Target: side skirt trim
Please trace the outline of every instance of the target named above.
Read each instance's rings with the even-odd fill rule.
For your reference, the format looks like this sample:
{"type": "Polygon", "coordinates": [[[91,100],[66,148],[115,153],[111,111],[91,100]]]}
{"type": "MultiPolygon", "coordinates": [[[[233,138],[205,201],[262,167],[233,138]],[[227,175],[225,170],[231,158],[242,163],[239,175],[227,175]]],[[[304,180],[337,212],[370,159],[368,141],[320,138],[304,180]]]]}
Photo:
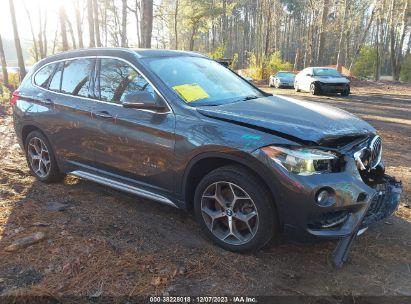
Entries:
{"type": "Polygon", "coordinates": [[[120,190],[146,198],[150,199],[178,208],[172,201],[165,197],[130,185],[122,183],[118,181],[87,172],[79,170],[71,171],[70,174],[104,185],[120,190]]]}

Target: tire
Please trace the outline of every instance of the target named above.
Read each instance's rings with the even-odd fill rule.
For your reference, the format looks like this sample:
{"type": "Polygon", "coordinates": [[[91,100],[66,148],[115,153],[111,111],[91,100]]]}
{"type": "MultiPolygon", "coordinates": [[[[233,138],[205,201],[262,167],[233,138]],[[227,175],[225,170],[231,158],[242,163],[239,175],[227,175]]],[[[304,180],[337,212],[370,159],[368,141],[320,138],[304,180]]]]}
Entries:
{"type": "Polygon", "coordinates": [[[26,136],[25,145],[25,152],[28,165],[31,173],[40,181],[45,183],[49,183],[61,181],[65,176],[65,174],[61,173],[58,167],[58,165],[51,145],[47,138],[39,131],[33,131],[26,136]]]}
{"type": "Polygon", "coordinates": [[[313,95],[319,95],[320,91],[319,87],[317,83],[313,82],[312,84],[311,82],[310,89],[310,93],[313,95]]]}
{"type": "Polygon", "coordinates": [[[344,96],[345,97],[349,95],[350,94],[350,90],[351,89],[347,88],[345,89],[341,92],[341,96],[344,96]]]}
{"type": "Polygon", "coordinates": [[[274,85],[275,88],[278,89],[281,87],[278,83],[279,82],[275,82],[274,85]]]}
{"type": "Polygon", "coordinates": [[[256,251],[270,241],[278,230],[277,217],[271,196],[267,189],[261,185],[261,181],[250,171],[239,166],[226,166],[217,169],[211,172],[204,177],[197,186],[194,199],[194,208],[196,218],[203,232],[218,245],[227,250],[235,252],[249,252],[256,251]],[[218,195],[220,202],[213,196],[219,191],[220,195],[218,195]],[[232,193],[241,198],[236,200],[234,199],[232,193]],[[230,231],[230,216],[232,223],[230,231]],[[228,201],[233,199],[230,206],[228,201]],[[210,214],[216,217],[213,219],[210,214]]]}

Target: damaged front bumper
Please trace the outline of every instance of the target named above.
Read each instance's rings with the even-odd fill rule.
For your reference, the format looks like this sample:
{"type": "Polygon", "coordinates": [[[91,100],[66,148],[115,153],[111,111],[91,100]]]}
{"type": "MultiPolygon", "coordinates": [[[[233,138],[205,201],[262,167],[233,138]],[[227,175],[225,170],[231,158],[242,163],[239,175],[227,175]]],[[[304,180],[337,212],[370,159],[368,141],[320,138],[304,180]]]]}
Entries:
{"type": "Polygon", "coordinates": [[[353,223],[352,232],[351,234],[341,238],[337,246],[332,255],[334,266],[341,267],[346,262],[350,248],[356,237],[370,225],[383,219],[386,218],[395,212],[399,204],[400,198],[402,191],[402,184],[393,178],[385,174],[380,183],[377,184],[375,188],[376,192],[372,197],[370,201],[366,206],[362,214],[357,222],[353,223]]]}
{"type": "Polygon", "coordinates": [[[373,170],[369,177],[374,178],[372,183],[362,177],[356,161],[353,157],[346,157],[345,169],[341,172],[303,176],[291,173],[277,165],[262,152],[256,151],[255,156],[272,170],[273,175],[272,182],[276,196],[277,207],[284,234],[295,240],[304,241],[315,239],[340,240],[332,258],[336,266],[341,266],[347,258],[349,248],[357,235],[362,233],[370,225],[391,215],[397,208],[402,190],[402,184],[384,173],[382,161],[379,168],[373,170]],[[320,205],[315,201],[319,193],[325,189],[333,194],[330,204],[320,205]]]}

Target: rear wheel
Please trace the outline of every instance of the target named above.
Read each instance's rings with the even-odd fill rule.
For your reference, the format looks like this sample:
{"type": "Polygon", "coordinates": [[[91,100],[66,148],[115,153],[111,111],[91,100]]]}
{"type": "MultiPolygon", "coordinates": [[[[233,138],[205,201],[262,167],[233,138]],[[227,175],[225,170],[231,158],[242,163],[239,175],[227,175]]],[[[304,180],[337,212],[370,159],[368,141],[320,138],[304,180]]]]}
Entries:
{"type": "Polygon", "coordinates": [[[261,186],[261,181],[247,170],[236,166],[227,166],[215,170],[206,175],[200,182],[196,189],[195,196],[195,211],[196,217],[203,231],[217,244],[227,250],[238,252],[245,252],[258,250],[268,242],[274,235],[276,228],[276,218],[271,197],[267,190],[261,186]]]}
{"type": "Polygon", "coordinates": [[[31,173],[39,180],[43,182],[48,183],[59,181],[63,179],[65,175],[59,171],[57,163],[51,146],[48,140],[41,132],[37,131],[33,131],[29,133],[25,141],[25,147],[26,157],[31,173]]]}

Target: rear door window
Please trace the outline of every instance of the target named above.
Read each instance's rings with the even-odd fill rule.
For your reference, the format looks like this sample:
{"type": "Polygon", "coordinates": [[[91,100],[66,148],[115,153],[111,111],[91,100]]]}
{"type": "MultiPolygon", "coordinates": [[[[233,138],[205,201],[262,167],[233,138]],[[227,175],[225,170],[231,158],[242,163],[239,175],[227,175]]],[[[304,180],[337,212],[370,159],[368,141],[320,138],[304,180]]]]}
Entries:
{"type": "Polygon", "coordinates": [[[102,101],[117,103],[121,103],[126,95],[129,93],[137,91],[146,91],[150,93],[154,96],[154,91],[152,87],[135,69],[125,62],[115,59],[106,59],[104,58],[100,60],[100,76],[99,83],[100,91],[98,95],[102,101]]]}
{"type": "Polygon", "coordinates": [[[59,64],[58,62],[58,66],[54,74],[51,79],[49,86],[49,90],[55,91],[59,92],[60,90],[61,79],[63,68],[64,63],[63,62],[60,62],[59,64]]]}
{"type": "Polygon", "coordinates": [[[89,93],[91,74],[93,70],[94,66],[94,59],[76,59],[74,60],[70,60],[65,62],[63,75],[62,77],[61,92],[64,93],[76,96],[89,97],[89,93]]]}
{"type": "Polygon", "coordinates": [[[48,64],[42,68],[35,74],[34,79],[34,83],[38,86],[45,88],[47,88],[47,85],[52,75],[55,68],[56,64],[48,64]]]}

